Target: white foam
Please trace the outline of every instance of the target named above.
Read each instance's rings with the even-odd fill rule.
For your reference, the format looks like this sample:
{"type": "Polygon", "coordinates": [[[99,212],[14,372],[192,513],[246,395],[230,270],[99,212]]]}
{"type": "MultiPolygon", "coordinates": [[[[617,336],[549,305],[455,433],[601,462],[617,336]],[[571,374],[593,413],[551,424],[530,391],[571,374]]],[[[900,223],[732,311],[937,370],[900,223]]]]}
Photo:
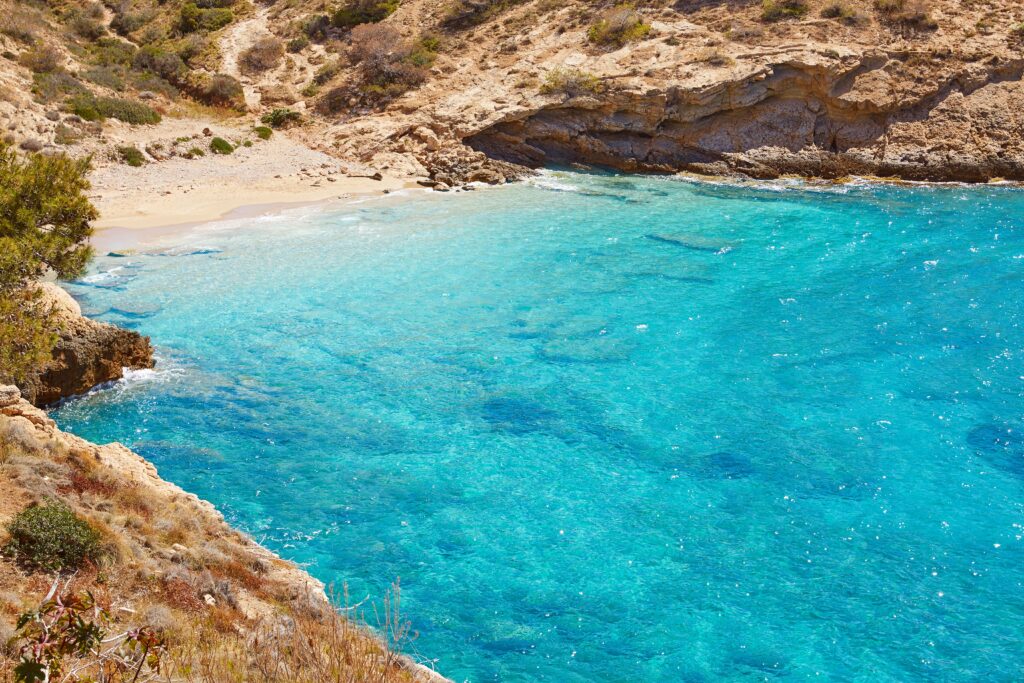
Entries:
{"type": "Polygon", "coordinates": [[[564,192],[577,192],[582,191],[580,187],[564,181],[564,174],[551,171],[540,171],[537,175],[527,178],[525,183],[541,189],[564,192]]]}
{"type": "Polygon", "coordinates": [[[123,270],[124,266],[118,266],[108,270],[86,276],[81,278],[81,282],[91,284],[106,282],[115,280],[119,277],[117,273],[123,270]]]}

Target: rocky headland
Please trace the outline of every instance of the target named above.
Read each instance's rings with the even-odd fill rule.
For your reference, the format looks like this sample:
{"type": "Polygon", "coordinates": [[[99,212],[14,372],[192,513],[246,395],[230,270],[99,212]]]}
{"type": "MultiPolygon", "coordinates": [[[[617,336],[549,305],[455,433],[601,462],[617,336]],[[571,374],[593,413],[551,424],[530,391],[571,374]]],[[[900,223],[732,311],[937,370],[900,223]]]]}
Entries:
{"type": "Polygon", "coordinates": [[[56,313],[55,319],[59,327],[59,336],[50,361],[20,383],[19,389],[26,400],[37,406],[47,406],[61,399],[84,393],[99,385],[122,378],[126,369],[152,368],[154,364],[152,347],[148,338],[134,331],[95,321],[83,316],[79,304],[64,290],[54,283],[39,283],[43,296],[43,304],[56,313]]]}

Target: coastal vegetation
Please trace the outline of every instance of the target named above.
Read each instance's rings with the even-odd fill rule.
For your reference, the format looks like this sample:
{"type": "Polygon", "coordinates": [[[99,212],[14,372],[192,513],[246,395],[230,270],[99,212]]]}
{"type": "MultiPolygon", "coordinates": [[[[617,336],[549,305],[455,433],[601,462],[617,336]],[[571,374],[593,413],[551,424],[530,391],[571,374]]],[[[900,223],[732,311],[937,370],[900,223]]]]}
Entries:
{"type": "Polygon", "coordinates": [[[74,160],[62,155],[31,154],[22,158],[8,145],[0,142],[0,381],[8,383],[21,380],[47,360],[56,341],[57,326],[51,310],[43,303],[33,283],[49,271],[63,278],[75,277],[83,272],[92,254],[86,239],[92,234],[91,222],[98,216],[85,194],[89,186],[86,176],[90,163],[88,159],[74,160]]]}
{"type": "Polygon", "coordinates": [[[589,28],[587,34],[589,40],[593,43],[600,45],[609,45],[620,47],[627,43],[642,40],[651,30],[650,24],[644,22],[641,16],[631,5],[623,4],[602,13],[598,21],[589,28]]]}
{"type": "Polygon", "coordinates": [[[349,0],[335,11],[331,18],[333,25],[340,28],[352,28],[361,24],[376,23],[385,19],[396,11],[399,5],[399,0],[349,0]]]}
{"type": "Polygon", "coordinates": [[[100,534],[72,511],[67,505],[52,502],[30,507],[18,513],[6,528],[10,539],[3,548],[3,553],[22,566],[31,569],[50,571],[73,570],[80,568],[86,561],[96,564],[101,558],[100,534]]]}
{"type": "Polygon", "coordinates": [[[224,155],[231,154],[235,148],[230,142],[220,137],[213,137],[210,142],[210,150],[214,153],[224,155]]]}
{"type": "Polygon", "coordinates": [[[761,17],[763,21],[772,22],[787,19],[793,19],[802,17],[808,13],[809,8],[805,0],[763,0],[761,17]]]}
{"type": "Polygon", "coordinates": [[[540,92],[546,94],[560,94],[572,97],[584,95],[592,95],[600,93],[603,88],[601,81],[594,74],[571,68],[560,67],[548,72],[540,88],[540,92]]]}

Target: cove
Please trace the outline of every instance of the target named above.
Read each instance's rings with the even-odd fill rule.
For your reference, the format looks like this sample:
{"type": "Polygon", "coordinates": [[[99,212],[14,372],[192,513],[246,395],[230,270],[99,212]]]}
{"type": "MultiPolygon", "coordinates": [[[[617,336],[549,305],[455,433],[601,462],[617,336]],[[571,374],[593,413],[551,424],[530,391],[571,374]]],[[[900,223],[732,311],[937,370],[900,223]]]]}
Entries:
{"type": "Polygon", "coordinates": [[[59,425],[93,441],[121,441],[157,465],[162,476],[215,503],[233,523],[330,584],[346,583],[353,600],[381,596],[391,579],[401,577],[404,610],[419,633],[414,650],[456,681],[1013,680],[1024,672],[1024,329],[1024,191],[1001,187],[696,183],[674,178],[550,172],[532,181],[494,190],[353,205],[209,227],[164,250],[98,259],[90,275],[69,286],[88,314],[150,334],[160,355],[158,368],[65,404],[54,412],[59,425]]]}

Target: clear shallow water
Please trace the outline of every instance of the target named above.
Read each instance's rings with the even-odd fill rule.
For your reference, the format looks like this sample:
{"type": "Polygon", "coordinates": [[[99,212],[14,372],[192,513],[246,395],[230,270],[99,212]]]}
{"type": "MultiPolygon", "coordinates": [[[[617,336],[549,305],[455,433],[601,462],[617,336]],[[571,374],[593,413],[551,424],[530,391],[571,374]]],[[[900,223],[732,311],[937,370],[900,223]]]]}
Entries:
{"type": "Polygon", "coordinates": [[[151,334],[161,354],[160,369],[62,406],[57,421],[92,440],[121,440],[157,464],[163,476],[214,502],[236,523],[329,583],[347,581],[354,599],[379,594],[400,575],[404,606],[420,635],[415,647],[448,676],[475,681],[714,681],[718,680],[1009,681],[1024,676],[1024,329],[1024,193],[1010,189],[849,187],[837,190],[736,188],[658,178],[552,174],[537,182],[490,191],[287,216],[199,234],[169,253],[97,260],[93,274],[71,287],[89,313],[151,334]]]}

